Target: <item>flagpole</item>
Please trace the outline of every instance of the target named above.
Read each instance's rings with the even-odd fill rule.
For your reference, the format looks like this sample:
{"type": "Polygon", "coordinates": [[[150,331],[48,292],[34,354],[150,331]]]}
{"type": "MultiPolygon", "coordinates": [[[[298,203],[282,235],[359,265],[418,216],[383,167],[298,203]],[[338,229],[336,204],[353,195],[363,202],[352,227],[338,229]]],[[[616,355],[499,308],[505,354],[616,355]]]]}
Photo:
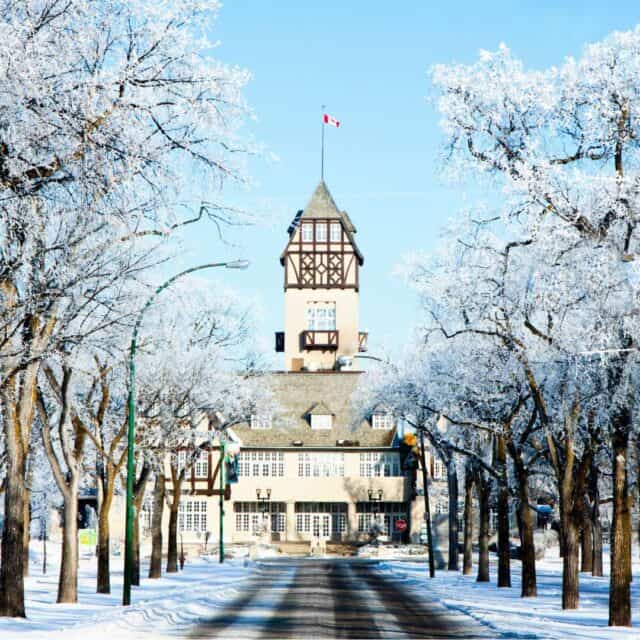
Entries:
{"type": "Polygon", "coordinates": [[[321,105],[322,112],[321,127],[321,181],[324,181],[324,138],[325,130],[324,115],[324,111],[327,105],[321,105]]]}

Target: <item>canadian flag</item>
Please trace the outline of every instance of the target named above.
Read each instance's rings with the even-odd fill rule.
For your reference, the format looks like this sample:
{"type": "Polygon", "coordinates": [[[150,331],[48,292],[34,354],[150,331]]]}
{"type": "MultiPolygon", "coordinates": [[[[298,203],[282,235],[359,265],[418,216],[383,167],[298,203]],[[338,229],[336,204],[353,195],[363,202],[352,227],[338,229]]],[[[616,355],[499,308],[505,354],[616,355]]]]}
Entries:
{"type": "Polygon", "coordinates": [[[340,126],[340,121],[339,121],[335,118],[325,113],[324,115],[323,113],[323,122],[326,124],[333,126],[337,128],[340,126]]]}

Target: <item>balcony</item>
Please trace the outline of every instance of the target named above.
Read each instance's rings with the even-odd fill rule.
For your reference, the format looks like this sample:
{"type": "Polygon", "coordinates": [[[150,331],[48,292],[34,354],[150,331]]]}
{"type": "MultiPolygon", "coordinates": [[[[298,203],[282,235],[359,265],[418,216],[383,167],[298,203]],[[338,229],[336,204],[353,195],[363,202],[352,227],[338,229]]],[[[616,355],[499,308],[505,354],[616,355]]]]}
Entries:
{"type": "Polygon", "coordinates": [[[337,350],[339,342],[339,332],[336,330],[306,330],[301,333],[301,348],[307,350],[319,349],[320,350],[337,350]]]}
{"type": "Polygon", "coordinates": [[[358,351],[362,353],[367,351],[368,349],[368,332],[359,332],[358,336],[359,340],[359,346],[358,351]]]}

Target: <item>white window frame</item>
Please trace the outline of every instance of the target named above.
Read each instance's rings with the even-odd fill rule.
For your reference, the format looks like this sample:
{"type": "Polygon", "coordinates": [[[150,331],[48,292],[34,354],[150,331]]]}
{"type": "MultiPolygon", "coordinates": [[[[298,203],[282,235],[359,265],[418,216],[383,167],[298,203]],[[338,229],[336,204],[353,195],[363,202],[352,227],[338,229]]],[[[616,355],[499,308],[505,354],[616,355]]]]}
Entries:
{"type": "Polygon", "coordinates": [[[285,473],[284,454],[282,451],[245,451],[240,454],[238,468],[240,477],[284,477],[285,473]]]}
{"type": "Polygon", "coordinates": [[[302,242],[313,242],[313,236],[314,232],[312,223],[303,222],[301,226],[301,238],[302,242]]]}
{"type": "Polygon", "coordinates": [[[345,473],[344,466],[344,452],[300,452],[298,455],[298,477],[312,478],[329,477],[344,477],[345,473]]]}
{"type": "Polygon", "coordinates": [[[342,238],[342,225],[338,222],[331,222],[330,225],[330,242],[340,242],[342,238]]]}
{"type": "Polygon", "coordinates": [[[402,477],[403,473],[400,464],[399,454],[395,451],[391,452],[368,451],[370,452],[360,452],[360,477],[364,478],[381,477],[402,477]]]}
{"type": "Polygon", "coordinates": [[[194,475],[196,479],[208,478],[209,474],[209,452],[205,450],[201,450],[195,462],[194,467],[194,475]]]}
{"type": "Polygon", "coordinates": [[[438,456],[434,456],[433,461],[434,462],[433,467],[434,470],[433,475],[433,480],[443,480],[446,476],[446,468],[442,460],[438,456]]]}
{"type": "Polygon", "coordinates": [[[306,313],[307,325],[307,330],[314,331],[336,331],[336,302],[324,302],[322,303],[310,303],[307,307],[306,313]]]}
{"type": "Polygon", "coordinates": [[[391,412],[387,412],[385,413],[374,413],[372,417],[372,428],[378,430],[391,430],[395,428],[395,418],[391,412]]]}
{"type": "Polygon", "coordinates": [[[261,413],[259,414],[252,414],[250,420],[250,428],[253,430],[267,430],[272,428],[272,414],[267,414],[261,413]]]}
{"type": "Polygon", "coordinates": [[[178,530],[181,532],[205,532],[207,529],[207,500],[185,500],[184,498],[180,501],[178,515],[178,530]]]}
{"type": "Polygon", "coordinates": [[[177,452],[177,471],[179,475],[182,471],[182,470],[186,468],[186,462],[187,454],[186,450],[182,449],[177,452]]]}
{"type": "Polygon", "coordinates": [[[329,414],[312,414],[311,417],[311,428],[315,430],[328,430],[332,429],[333,423],[333,415],[329,414]]]}
{"type": "Polygon", "coordinates": [[[327,233],[328,234],[327,226],[327,222],[316,222],[315,227],[315,236],[316,242],[320,242],[325,243],[328,239],[327,233]]]}

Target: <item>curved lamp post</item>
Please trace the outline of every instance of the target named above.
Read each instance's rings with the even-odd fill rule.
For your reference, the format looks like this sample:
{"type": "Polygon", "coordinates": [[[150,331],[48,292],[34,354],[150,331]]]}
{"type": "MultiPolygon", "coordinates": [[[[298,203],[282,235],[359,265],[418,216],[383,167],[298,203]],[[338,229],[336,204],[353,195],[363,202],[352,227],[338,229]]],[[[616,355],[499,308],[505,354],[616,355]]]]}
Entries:
{"type": "Polygon", "coordinates": [[[133,526],[134,518],[133,497],[134,475],[134,448],[135,426],[135,356],[138,332],[145,313],[153,303],[158,294],[182,277],[197,271],[219,267],[223,267],[231,269],[245,269],[250,265],[248,260],[236,260],[227,262],[209,263],[194,267],[181,272],[167,280],[155,290],[139,313],[134,326],[130,348],[129,367],[128,422],[128,446],[126,500],[126,522],[124,572],[123,605],[129,605],[131,601],[131,589],[133,569],[133,526]]]}

